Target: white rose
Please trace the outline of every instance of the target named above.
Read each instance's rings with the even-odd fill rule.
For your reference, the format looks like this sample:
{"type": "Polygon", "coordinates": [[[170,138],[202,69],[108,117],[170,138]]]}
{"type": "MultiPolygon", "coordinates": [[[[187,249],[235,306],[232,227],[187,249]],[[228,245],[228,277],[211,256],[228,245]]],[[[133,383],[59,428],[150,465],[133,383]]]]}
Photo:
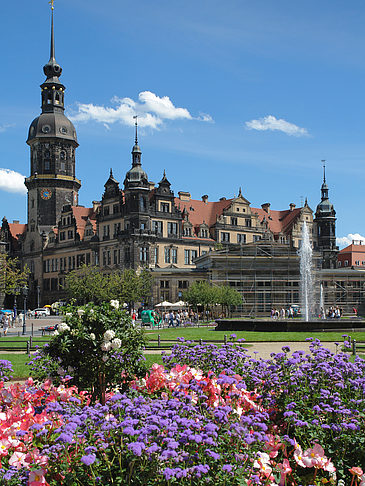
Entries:
{"type": "Polygon", "coordinates": [[[68,317],[72,316],[72,313],[66,313],[65,316],[68,317]]]}
{"type": "Polygon", "coordinates": [[[122,343],[120,339],[119,338],[115,338],[111,343],[111,345],[112,349],[116,349],[120,348],[122,343]]]}
{"type": "Polygon", "coordinates": [[[118,300],[111,300],[110,303],[110,305],[116,309],[119,309],[120,304],[118,300]]]}
{"type": "Polygon", "coordinates": [[[62,322],[58,325],[58,332],[61,333],[65,331],[69,331],[70,329],[70,328],[66,323],[62,322]]]}
{"type": "Polygon", "coordinates": [[[102,342],[101,349],[102,351],[106,352],[110,350],[112,346],[110,342],[104,342],[103,344],[102,342]]]}
{"type": "Polygon", "coordinates": [[[85,310],[83,309],[78,309],[77,312],[78,316],[81,317],[84,313],[85,315],[85,310]]]}
{"type": "Polygon", "coordinates": [[[94,333],[90,333],[90,339],[94,341],[96,338],[95,334],[94,333]]]}
{"type": "Polygon", "coordinates": [[[54,337],[55,336],[59,335],[58,329],[57,331],[56,329],[53,333],[54,337]]]}
{"type": "Polygon", "coordinates": [[[109,330],[105,331],[104,335],[104,339],[105,341],[109,341],[113,339],[115,336],[115,332],[112,330],[109,330]]]}
{"type": "Polygon", "coordinates": [[[93,314],[94,313],[94,309],[90,309],[90,314],[93,314]]]}

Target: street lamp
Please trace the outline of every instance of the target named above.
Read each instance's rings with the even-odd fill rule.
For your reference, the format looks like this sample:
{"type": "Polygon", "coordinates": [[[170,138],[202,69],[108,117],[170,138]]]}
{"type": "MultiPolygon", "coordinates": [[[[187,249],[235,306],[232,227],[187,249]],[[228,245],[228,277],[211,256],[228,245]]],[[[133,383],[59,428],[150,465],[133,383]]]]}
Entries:
{"type": "Polygon", "coordinates": [[[23,326],[22,335],[25,335],[26,333],[26,301],[28,293],[28,288],[25,284],[22,290],[24,298],[24,311],[23,326]]]}

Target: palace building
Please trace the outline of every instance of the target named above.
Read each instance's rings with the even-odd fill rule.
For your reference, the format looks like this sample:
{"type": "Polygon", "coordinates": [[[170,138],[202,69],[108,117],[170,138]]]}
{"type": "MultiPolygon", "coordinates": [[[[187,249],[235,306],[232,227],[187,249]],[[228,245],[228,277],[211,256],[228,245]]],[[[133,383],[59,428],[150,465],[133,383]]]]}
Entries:
{"type": "Polygon", "coordinates": [[[78,206],[78,194],[82,183],[77,177],[76,151],[78,143],[75,127],[65,115],[65,87],[60,80],[62,70],[55,57],[53,18],[52,9],[50,59],[43,68],[46,79],[41,86],[42,111],[31,123],[27,140],[30,150],[30,170],[25,182],[28,192],[28,209],[27,224],[9,223],[4,217],[0,235],[9,255],[19,257],[30,269],[29,294],[30,306],[49,304],[65,297],[64,283],[66,274],[84,264],[97,265],[103,273],[130,268],[149,268],[154,278],[154,287],[150,305],[163,300],[177,301],[193,281],[207,279],[215,283],[228,283],[237,287],[246,297],[247,306],[242,306],[243,312],[266,312],[270,305],[288,305],[298,301],[299,264],[297,251],[301,243],[302,225],[306,222],[314,251],[316,266],[332,271],[337,267],[336,226],[335,210],[329,200],[325,172],[321,189],[321,199],[314,214],[307,201],[300,209],[291,203],[286,209],[274,210],[267,202],[256,208],[245,198],[240,187],[237,195],[211,202],[206,194],[199,200],[193,199],[188,191],[180,191],[175,195],[165,170],[158,185],[150,181],[142,161],[142,152],[139,144],[137,117],[135,123],[135,138],[131,154],[131,166],[126,168],[124,181],[119,181],[114,177],[112,169],[105,168],[106,178],[103,191],[89,207],[78,206]],[[277,304],[274,295],[281,295],[277,304]],[[230,278],[230,268],[235,276],[230,278]],[[255,308],[254,301],[261,302],[255,308]]]}

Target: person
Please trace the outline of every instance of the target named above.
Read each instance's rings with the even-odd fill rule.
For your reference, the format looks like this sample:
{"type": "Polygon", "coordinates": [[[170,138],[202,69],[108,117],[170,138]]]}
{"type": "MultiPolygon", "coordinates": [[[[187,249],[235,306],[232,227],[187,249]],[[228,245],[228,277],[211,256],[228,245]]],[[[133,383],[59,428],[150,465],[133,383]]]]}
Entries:
{"type": "Polygon", "coordinates": [[[174,327],[180,327],[180,321],[181,317],[179,312],[177,311],[175,315],[176,322],[176,326],[174,327]]]}
{"type": "Polygon", "coordinates": [[[136,313],[133,309],[132,314],[132,326],[135,327],[136,317],[136,313]]]}
{"type": "Polygon", "coordinates": [[[285,319],[285,309],[282,307],[280,311],[280,317],[281,319],[285,319]]]}
{"type": "Polygon", "coordinates": [[[6,336],[8,331],[10,322],[10,318],[8,314],[9,313],[5,313],[3,317],[3,326],[4,336],[6,336]]]}
{"type": "Polygon", "coordinates": [[[169,322],[168,327],[174,327],[174,314],[172,310],[171,310],[169,314],[169,322]]]}

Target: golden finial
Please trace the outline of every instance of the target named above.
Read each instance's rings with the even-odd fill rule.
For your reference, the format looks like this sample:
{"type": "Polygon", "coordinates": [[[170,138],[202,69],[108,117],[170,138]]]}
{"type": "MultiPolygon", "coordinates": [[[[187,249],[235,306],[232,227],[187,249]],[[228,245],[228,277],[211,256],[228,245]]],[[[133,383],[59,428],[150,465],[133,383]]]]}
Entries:
{"type": "Polygon", "coordinates": [[[51,9],[54,10],[54,0],[50,0],[49,3],[51,5],[51,9]]]}

